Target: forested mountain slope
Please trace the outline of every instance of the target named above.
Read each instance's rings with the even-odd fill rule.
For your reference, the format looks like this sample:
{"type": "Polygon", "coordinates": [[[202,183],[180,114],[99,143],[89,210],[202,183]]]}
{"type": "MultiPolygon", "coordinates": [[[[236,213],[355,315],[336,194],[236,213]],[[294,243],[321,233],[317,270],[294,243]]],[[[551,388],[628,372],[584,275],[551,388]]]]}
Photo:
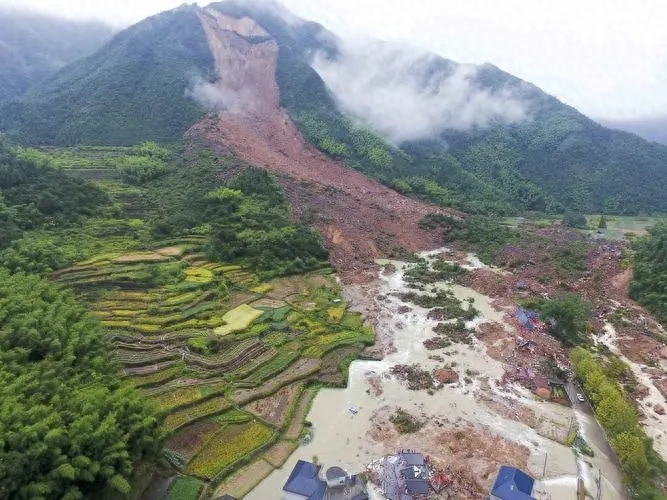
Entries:
{"type": "Polygon", "coordinates": [[[30,87],[42,81],[53,74],[67,64],[91,54],[100,48],[112,36],[112,28],[98,22],[79,22],[23,11],[0,7],[0,74],[0,104],[19,97],[30,87]]]}
{"type": "Polygon", "coordinates": [[[212,70],[212,59],[197,14],[197,6],[183,6],[177,9],[149,18],[115,36],[111,41],[96,53],[67,67],[42,84],[33,88],[21,100],[6,105],[0,114],[0,128],[9,132],[16,141],[32,144],[109,144],[130,145],[142,140],[176,140],[203,114],[202,108],[185,94],[191,80],[196,77],[206,78],[212,70]]]}
{"type": "Polygon", "coordinates": [[[214,53],[223,47],[212,45],[205,26],[216,13],[238,20],[237,29],[221,28],[233,34],[224,48],[238,50],[244,41],[251,46],[243,56],[248,64],[260,66],[268,42],[276,44],[275,82],[279,90],[279,103],[306,139],[330,157],[375,178],[405,194],[474,213],[561,212],[565,210],[632,214],[667,211],[667,201],[659,187],[667,183],[667,146],[650,143],[630,134],[607,129],[533,86],[489,64],[479,66],[461,65],[443,58],[377,42],[370,49],[351,47],[317,24],[304,21],[275,5],[229,1],[205,7],[187,6],[155,16],[124,31],[98,53],[72,65],[47,82],[32,89],[23,99],[0,109],[0,130],[19,141],[34,144],[129,144],[143,140],[176,140],[208,111],[245,115],[273,92],[272,75],[250,89],[239,75],[245,67],[214,67],[214,53]],[[249,19],[259,27],[254,31],[242,31],[249,19]]]}

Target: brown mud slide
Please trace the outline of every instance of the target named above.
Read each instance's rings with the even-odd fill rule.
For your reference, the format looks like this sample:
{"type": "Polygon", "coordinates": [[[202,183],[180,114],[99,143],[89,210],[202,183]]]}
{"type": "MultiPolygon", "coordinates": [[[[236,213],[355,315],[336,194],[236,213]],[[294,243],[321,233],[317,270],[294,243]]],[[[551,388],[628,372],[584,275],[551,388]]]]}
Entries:
{"type": "Polygon", "coordinates": [[[243,36],[267,34],[251,19],[231,19],[209,7],[200,17],[214,57],[218,79],[215,85],[221,96],[234,96],[226,108],[200,121],[187,133],[191,137],[203,137],[219,154],[232,153],[248,163],[263,167],[277,174],[297,217],[306,212],[313,213],[315,222],[331,252],[331,261],[346,282],[358,282],[370,278],[365,272],[371,267],[373,259],[384,256],[397,249],[416,251],[437,248],[443,243],[438,231],[431,232],[420,229],[417,224],[426,214],[445,210],[406,197],[327,157],[307,143],[284,109],[280,107],[280,94],[276,79],[278,45],[272,38],[259,43],[256,39],[250,42],[243,36]]]}

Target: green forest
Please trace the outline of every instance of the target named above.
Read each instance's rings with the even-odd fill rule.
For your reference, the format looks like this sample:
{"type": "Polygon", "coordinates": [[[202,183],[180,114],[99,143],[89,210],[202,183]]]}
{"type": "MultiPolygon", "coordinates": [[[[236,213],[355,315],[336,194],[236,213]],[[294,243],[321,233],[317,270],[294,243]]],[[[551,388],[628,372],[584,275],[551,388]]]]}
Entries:
{"type": "Polygon", "coordinates": [[[630,296],[651,311],[663,324],[667,323],[667,224],[662,222],[648,229],[648,236],[636,239],[633,245],[634,253],[633,279],[630,288],[630,296]]]}

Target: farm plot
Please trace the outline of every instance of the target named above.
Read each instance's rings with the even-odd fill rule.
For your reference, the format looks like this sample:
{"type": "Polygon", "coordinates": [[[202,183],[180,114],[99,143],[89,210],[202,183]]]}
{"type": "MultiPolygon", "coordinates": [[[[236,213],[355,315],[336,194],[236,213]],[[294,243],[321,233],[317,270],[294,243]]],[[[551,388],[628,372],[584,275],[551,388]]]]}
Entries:
{"type": "Polygon", "coordinates": [[[272,425],[278,427],[282,427],[287,419],[289,411],[293,404],[299,397],[303,389],[303,384],[292,384],[282,388],[269,397],[258,400],[251,403],[245,407],[246,410],[260,417],[272,425]]]}
{"type": "Polygon", "coordinates": [[[225,495],[230,495],[235,498],[242,498],[247,494],[274,470],[273,466],[263,459],[260,459],[241,469],[223,482],[215,491],[215,497],[221,497],[225,495]]]}
{"type": "Polygon", "coordinates": [[[163,426],[171,435],[166,443],[165,457],[175,466],[196,477],[182,476],[175,481],[168,493],[169,498],[189,498],[200,494],[203,479],[215,484],[234,472],[234,464],[262,451],[264,456],[223,484],[239,496],[284,461],[295,448],[292,442],[301,430],[305,409],[315,392],[299,382],[309,377],[316,378],[327,353],[344,346],[357,352],[373,338],[339,298],[339,291],[332,278],[315,273],[263,282],[248,269],[238,265],[206,262],[201,251],[202,240],[188,242],[184,240],[162,241],[155,249],[102,255],[54,274],[52,279],[77,288],[104,325],[116,359],[122,364],[125,384],[140,388],[154,401],[164,419],[163,426]],[[288,439],[266,449],[276,440],[280,429],[286,429],[288,439]]]}
{"type": "Polygon", "coordinates": [[[206,444],[211,437],[221,430],[222,426],[215,421],[207,420],[195,423],[183,429],[176,435],[168,440],[165,445],[166,448],[182,456],[186,462],[189,462],[196,452],[206,444]]]}
{"type": "Polygon", "coordinates": [[[263,314],[263,311],[254,308],[246,304],[242,304],[228,312],[222,317],[224,324],[213,331],[218,335],[227,335],[231,333],[241,331],[247,328],[257,319],[263,314]]]}
{"type": "Polygon", "coordinates": [[[168,491],[167,500],[197,500],[198,497],[203,485],[199,479],[188,476],[178,476],[173,482],[168,491]]]}
{"type": "Polygon", "coordinates": [[[273,430],[265,425],[257,423],[251,423],[238,426],[233,426],[223,429],[213,436],[200,452],[193,458],[188,467],[188,471],[200,477],[212,479],[221,471],[252,452],[268,442],[273,434],[273,430]]]}

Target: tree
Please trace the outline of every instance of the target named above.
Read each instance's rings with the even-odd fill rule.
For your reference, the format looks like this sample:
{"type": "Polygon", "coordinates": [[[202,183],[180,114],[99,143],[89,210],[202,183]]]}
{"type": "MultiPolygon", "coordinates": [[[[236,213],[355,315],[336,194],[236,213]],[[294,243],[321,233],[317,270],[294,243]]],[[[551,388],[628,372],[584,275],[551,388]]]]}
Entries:
{"type": "Polygon", "coordinates": [[[574,294],[565,294],[550,300],[543,299],[527,301],[523,304],[526,308],[539,311],[542,320],[548,323],[550,333],[568,347],[586,343],[588,339],[589,323],[592,313],[592,306],[578,295],[574,294]]]}
{"type": "Polygon", "coordinates": [[[600,220],[598,225],[598,229],[607,229],[607,220],[605,215],[601,215],[600,220]]]}
{"type": "Polygon", "coordinates": [[[129,491],[128,479],[133,469],[133,463],[154,450],[159,440],[159,423],[153,410],[139,392],[120,383],[116,365],[110,358],[98,323],[77,303],[72,295],[37,277],[10,273],[0,268],[0,498],[37,500],[55,498],[77,499],[93,497],[106,487],[123,494],[129,491]]]}
{"type": "Polygon", "coordinates": [[[586,217],[582,214],[570,212],[566,212],[563,218],[563,224],[571,228],[585,229],[588,227],[586,217]]]}

